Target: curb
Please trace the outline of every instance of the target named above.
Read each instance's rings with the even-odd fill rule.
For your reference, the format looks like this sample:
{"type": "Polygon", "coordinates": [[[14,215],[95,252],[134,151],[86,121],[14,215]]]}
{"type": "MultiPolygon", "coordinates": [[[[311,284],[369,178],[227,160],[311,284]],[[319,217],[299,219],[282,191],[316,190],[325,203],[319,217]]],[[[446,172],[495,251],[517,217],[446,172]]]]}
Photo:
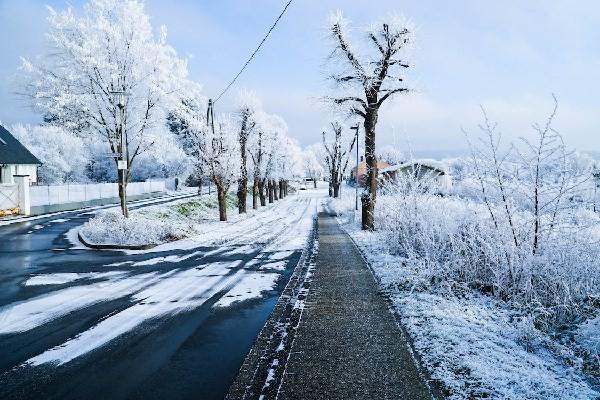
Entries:
{"type": "Polygon", "coordinates": [[[308,240],[307,245],[294,269],[292,275],[269,317],[244,361],[225,398],[227,400],[254,400],[275,398],[282,379],[286,361],[292,346],[296,327],[301,316],[302,308],[296,308],[296,300],[303,301],[307,294],[311,279],[310,265],[316,255],[315,250],[318,246],[317,218],[313,222],[313,230],[308,240]]]}
{"type": "Polygon", "coordinates": [[[80,242],[85,246],[92,249],[97,250],[106,250],[110,249],[119,250],[147,250],[155,247],[159,244],[134,245],[128,245],[106,244],[97,244],[91,243],[87,240],[86,240],[84,236],[81,232],[81,230],[78,230],[77,235],[80,242]]]}

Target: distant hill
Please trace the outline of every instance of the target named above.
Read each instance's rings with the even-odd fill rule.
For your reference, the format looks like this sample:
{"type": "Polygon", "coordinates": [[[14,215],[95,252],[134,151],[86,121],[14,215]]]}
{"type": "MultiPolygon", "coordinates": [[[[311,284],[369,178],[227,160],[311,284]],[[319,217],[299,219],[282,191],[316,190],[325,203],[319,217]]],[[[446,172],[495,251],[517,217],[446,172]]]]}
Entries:
{"type": "MultiPolygon", "coordinates": [[[[451,149],[447,150],[413,150],[413,158],[427,158],[439,160],[451,158],[464,157],[470,157],[470,153],[468,149],[451,149]]],[[[581,153],[587,154],[595,160],[600,161],[600,150],[580,150],[581,153]]]]}
{"type": "Polygon", "coordinates": [[[600,151],[582,151],[580,152],[585,153],[589,155],[594,159],[600,161],[600,151]]]}

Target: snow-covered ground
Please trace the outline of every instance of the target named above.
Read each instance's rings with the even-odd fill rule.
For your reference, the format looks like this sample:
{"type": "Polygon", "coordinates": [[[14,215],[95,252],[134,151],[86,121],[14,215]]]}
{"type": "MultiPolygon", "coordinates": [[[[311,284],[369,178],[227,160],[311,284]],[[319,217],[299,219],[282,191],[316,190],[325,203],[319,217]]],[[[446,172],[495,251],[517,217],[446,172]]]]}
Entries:
{"type": "MultiPolygon", "coordinates": [[[[391,255],[386,240],[380,232],[369,233],[362,231],[354,214],[354,199],[346,189],[347,196],[340,200],[328,201],[325,206],[338,213],[340,222],[356,243],[372,267],[374,274],[391,299],[396,313],[411,337],[416,351],[433,377],[441,382],[449,397],[453,399],[477,398],[514,399],[596,399],[599,395],[582,372],[580,361],[569,347],[560,343],[537,329],[501,301],[469,289],[459,292],[435,290],[422,281],[416,272],[417,267],[405,258],[391,255]]],[[[579,330],[580,341],[598,350],[598,336],[593,320],[579,330]]]]}
{"type": "MultiPolygon", "coordinates": [[[[124,218],[118,209],[112,209],[100,212],[91,219],[80,229],[80,233],[89,243],[100,244],[133,245],[139,245],[158,244],[176,240],[202,233],[206,223],[218,220],[218,210],[215,196],[202,195],[196,198],[190,198],[165,204],[156,205],[132,211],[129,218],[124,218]]],[[[227,198],[231,221],[238,221],[252,214],[240,215],[234,211],[235,203],[234,195],[230,193],[227,198]]]]}
{"type": "MultiPolygon", "coordinates": [[[[259,298],[265,292],[274,289],[285,270],[293,267],[290,263],[304,246],[314,225],[314,217],[320,203],[321,191],[291,196],[234,221],[224,223],[195,220],[193,235],[184,240],[163,244],[149,251],[123,251],[122,261],[99,265],[96,272],[47,273],[32,275],[22,286],[58,286],[55,290],[21,301],[9,304],[0,308],[0,334],[24,333],[91,306],[125,298],[129,306],[109,314],[90,327],[58,345],[30,358],[25,364],[32,366],[49,363],[57,365],[65,364],[133,331],[139,327],[167,317],[190,311],[206,305],[216,310],[251,299],[259,298]],[[128,260],[129,256],[138,259],[141,254],[146,256],[143,261],[128,260]],[[160,265],[160,270],[145,270],[160,265]]],[[[144,213],[152,214],[165,211],[162,207],[146,209],[144,213]]]]}
{"type": "MultiPolygon", "coordinates": [[[[124,218],[118,209],[112,209],[98,213],[78,230],[88,243],[101,244],[134,245],[162,244],[192,237],[195,244],[200,236],[206,244],[214,245],[223,240],[229,240],[229,235],[221,235],[220,229],[226,229],[227,233],[236,234],[238,224],[248,218],[257,217],[259,221],[265,216],[267,222],[273,222],[269,214],[281,212],[278,202],[253,210],[251,204],[251,198],[247,199],[249,203],[247,213],[239,214],[237,210],[237,200],[233,193],[229,193],[227,198],[228,210],[228,222],[219,222],[218,207],[215,196],[204,195],[200,197],[189,198],[164,204],[155,205],[132,211],[129,218],[124,218]]],[[[75,238],[77,232],[71,232],[70,237],[75,238]]]]}

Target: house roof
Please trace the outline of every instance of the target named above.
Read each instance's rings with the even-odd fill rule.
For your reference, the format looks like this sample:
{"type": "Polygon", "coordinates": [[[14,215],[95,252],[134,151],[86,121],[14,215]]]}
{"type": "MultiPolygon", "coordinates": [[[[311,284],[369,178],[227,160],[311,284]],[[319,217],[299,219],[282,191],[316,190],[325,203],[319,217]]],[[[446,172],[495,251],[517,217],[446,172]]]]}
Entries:
{"type": "Polygon", "coordinates": [[[384,168],[379,171],[380,173],[391,172],[413,168],[422,168],[426,169],[433,170],[442,175],[447,174],[447,168],[443,163],[436,160],[428,159],[416,159],[400,164],[394,165],[384,168]]]}
{"type": "MultiPolygon", "coordinates": [[[[377,161],[378,171],[380,171],[383,169],[381,168],[386,168],[390,165],[386,162],[382,160],[378,159],[377,161]]],[[[362,169],[366,169],[366,163],[365,161],[361,161],[360,163],[359,161],[358,167],[362,169]]],[[[357,167],[355,164],[350,171],[355,172],[357,168],[357,167]]]]}
{"type": "Polygon", "coordinates": [[[0,164],[9,164],[42,165],[38,158],[33,155],[30,151],[13,136],[10,132],[0,125],[0,164]]]}

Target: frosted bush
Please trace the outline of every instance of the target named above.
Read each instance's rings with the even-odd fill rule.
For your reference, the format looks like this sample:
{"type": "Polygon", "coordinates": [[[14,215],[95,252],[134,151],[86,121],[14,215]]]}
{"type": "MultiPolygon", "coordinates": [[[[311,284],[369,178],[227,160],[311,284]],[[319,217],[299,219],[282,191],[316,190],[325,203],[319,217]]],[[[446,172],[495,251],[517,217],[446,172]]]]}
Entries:
{"type": "MultiPolygon", "coordinates": [[[[598,293],[600,249],[597,244],[600,222],[597,216],[584,210],[573,212],[570,224],[563,223],[543,246],[543,251],[533,255],[529,246],[514,247],[509,227],[501,225],[497,228],[489,216],[485,206],[468,200],[415,192],[403,193],[399,190],[380,197],[377,210],[378,231],[393,254],[400,255],[411,265],[416,267],[420,281],[441,287],[451,288],[457,285],[467,285],[511,302],[523,310],[536,316],[538,323],[549,324],[560,323],[584,306],[590,297],[598,293]]],[[[527,212],[522,212],[516,220],[517,226],[521,220],[528,220],[527,212]]]]}
{"type": "Polygon", "coordinates": [[[109,243],[107,244],[131,245],[158,244],[180,236],[182,234],[173,225],[166,221],[151,219],[136,213],[132,213],[130,217],[126,218],[118,211],[107,211],[98,214],[94,217],[83,227],[81,232],[89,242],[98,244],[109,243]]]}

